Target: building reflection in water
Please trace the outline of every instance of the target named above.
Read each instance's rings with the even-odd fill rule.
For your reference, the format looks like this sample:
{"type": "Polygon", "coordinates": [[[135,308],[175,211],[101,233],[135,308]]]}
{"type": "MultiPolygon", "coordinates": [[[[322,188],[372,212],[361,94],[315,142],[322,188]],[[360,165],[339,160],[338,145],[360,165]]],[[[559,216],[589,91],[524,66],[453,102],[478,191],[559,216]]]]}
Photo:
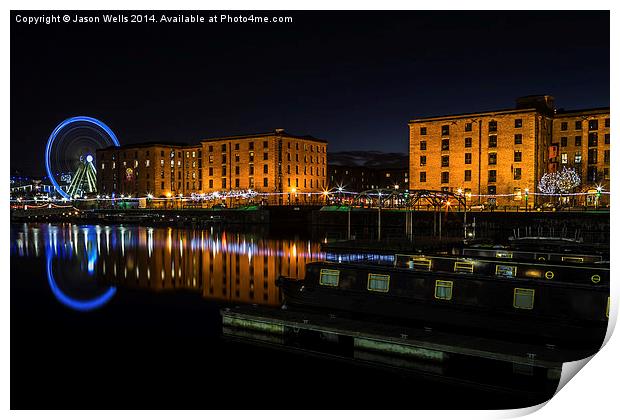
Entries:
{"type": "Polygon", "coordinates": [[[104,239],[107,248],[100,255],[96,266],[100,276],[111,283],[129,287],[146,288],[154,290],[185,289],[198,291],[206,298],[232,302],[277,305],[281,302],[275,281],[279,275],[295,278],[304,278],[306,262],[324,259],[319,243],[309,241],[264,239],[245,234],[169,228],[133,227],[106,228],[111,234],[104,239]],[[112,244],[108,252],[107,243],[112,244]]]}
{"type": "MultiPolygon", "coordinates": [[[[282,302],[275,281],[279,275],[300,279],[304,277],[306,262],[325,259],[325,254],[321,252],[319,242],[295,239],[291,240],[265,239],[252,234],[220,232],[209,229],[181,229],[168,227],[158,228],[135,226],[80,226],[68,224],[51,225],[23,225],[12,234],[11,251],[13,255],[42,257],[40,248],[43,243],[46,255],[52,261],[62,260],[65,267],[59,271],[57,264],[52,264],[53,277],[65,288],[76,284],[75,280],[64,282],[60,278],[67,275],[66,265],[73,267],[72,274],[78,274],[83,280],[98,285],[101,293],[113,286],[150,289],[156,291],[183,289],[201,293],[205,298],[229,302],[250,303],[275,306],[282,302]]],[[[66,294],[71,294],[72,290],[65,290],[66,294]]]]}

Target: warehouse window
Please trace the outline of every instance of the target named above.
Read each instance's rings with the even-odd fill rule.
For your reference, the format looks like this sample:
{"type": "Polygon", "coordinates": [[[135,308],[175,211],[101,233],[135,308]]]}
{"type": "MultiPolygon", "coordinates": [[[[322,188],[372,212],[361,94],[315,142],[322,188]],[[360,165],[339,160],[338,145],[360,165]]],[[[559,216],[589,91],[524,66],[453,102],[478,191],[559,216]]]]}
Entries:
{"type": "Polygon", "coordinates": [[[497,177],[497,173],[496,170],[489,170],[488,173],[488,182],[496,182],[497,177]]]}
{"type": "Polygon", "coordinates": [[[564,131],[568,130],[568,122],[561,122],[561,131],[564,131]]]}
{"type": "Polygon", "coordinates": [[[514,139],[514,144],[522,144],[522,134],[515,134],[514,139]]]}
{"type": "Polygon", "coordinates": [[[420,166],[426,166],[426,156],[420,156],[420,166]]]}
{"type": "Polygon", "coordinates": [[[522,152],[520,151],[515,151],[514,154],[514,162],[521,162],[522,160],[522,152]]]}
{"type": "Polygon", "coordinates": [[[520,180],[522,176],[522,169],[520,168],[514,168],[514,174],[513,179],[516,180],[520,180]]]}
{"type": "Polygon", "coordinates": [[[465,170],[464,173],[464,181],[471,181],[471,170],[465,170]]]}
{"type": "Polygon", "coordinates": [[[582,140],[582,136],[575,136],[575,146],[581,146],[582,140]]]}
{"type": "Polygon", "coordinates": [[[589,149],[588,152],[588,164],[596,164],[598,160],[597,157],[597,149],[589,149]]]}
{"type": "Polygon", "coordinates": [[[320,269],[320,284],[326,286],[337,287],[339,284],[339,276],[340,272],[339,270],[325,269],[320,269]]]}
{"type": "Polygon", "coordinates": [[[513,307],[515,308],[522,309],[526,309],[530,310],[533,309],[534,301],[535,289],[514,288],[513,307]]]}
{"type": "Polygon", "coordinates": [[[488,147],[493,148],[497,147],[497,136],[495,135],[491,135],[490,137],[489,135],[488,147]]]}
{"type": "Polygon", "coordinates": [[[420,135],[425,135],[427,134],[427,130],[426,127],[420,127],[420,135]]]}
{"type": "Polygon", "coordinates": [[[441,175],[441,183],[449,183],[449,172],[442,172],[441,175]]]}
{"type": "Polygon", "coordinates": [[[425,151],[427,149],[426,145],[426,141],[421,141],[420,144],[420,149],[421,151],[425,151]]]}
{"type": "Polygon", "coordinates": [[[472,130],[472,123],[466,123],[465,126],[465,131],[467,132],[471,132],[472,130]]]}
{"type": "Polygon", "coordinates": [[[446,155],[441,157],[441,165],[442,167],[446,167],[449,166],[449,156],[446,155]]]}
{"type": "Polygon", "coordinates": [[[470,153],[465,153],[465,164],[471,164],[472,162],[472,154],[470,153]]]}
{"type": "Polygon", "coordinates": [[[497,121],[489,121],[488,126],[489,127],[488,131],[491,132],[497,132],[497,121]]]}
{"type": "Polygon", "coordinates": [[[441,149],[442,151],[446,151],[449,150],[449,139],[442,139],[441,145],[441,149]]]}
{"type": "Polygon", "coordinates": [[[515,128],[521,128],[522,126],[522,119],[515,119],[515,128]]]}
{"type": "Polygon", "coordinates": [[[472,146],[472,138],[470,137],[466,137],[465,140],[465,146],[463,147],[467,148],[471,148],[472,146]]]}
{"type": "Polygon", "coordinates": [[[426,182],[426,172],[420,172],[420,177],[419,175],[420,182],[426,182]]]}
{"type": "Polygon", "coordinates": [[[441,129],[442,131],[442,135],[446,135],[445,136],[449,135],[449,125],[443,125],[441,129]]]}
{"type": "Polygon", "coordinates": [[[561,147],[567,147],[568,142],[568,138],[566,137],[561,137],[560,143],[561,147]]]}
{"type": "Polygon", "coordinates": [[[390,277],[389,275],[368,273],[368,278],[367,289],[371,291],[386,292],[389,290],[389,285],[390,277]]]}
{"type": "Polygon", "coordinates": [[[495,153],[489,153],[488,158],[488,163],[489,165],[493,165],[497,164],[497,154],[495,153]]]}
{"type": "Polygon", "coordinates": [[[582,121],[575,121],[575,130],[582,130],[582,121]]]}
{"type": "Polygon", "coordinates": [[[452,300],[453,281],[436,280],[435,289],[435,295],[434,295],[436,299],[447,300],[452,300]]]}
{"type": "Polygon", "coordinates": [[[598,120],[594,119],[589,121],[589,131],[593,131],[598,130],[598,120]]]}

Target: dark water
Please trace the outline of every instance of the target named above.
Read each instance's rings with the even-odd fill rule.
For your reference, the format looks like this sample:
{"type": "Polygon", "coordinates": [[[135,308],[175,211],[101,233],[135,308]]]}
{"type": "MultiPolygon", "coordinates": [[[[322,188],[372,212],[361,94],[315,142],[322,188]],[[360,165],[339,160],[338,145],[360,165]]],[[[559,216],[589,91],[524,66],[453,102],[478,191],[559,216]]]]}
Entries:
{"type": "Polygon", "coordinates": [[[545,400],[490,389],[464,381],[449,381],[441,376],[366,365],[362,363],[230,341],[222,336],[220,308],[237,304],[255,304],[279,307],[281,299],[275,280],[280,275],[303,279],[305,263],[326,258],[317,239],[297,238],[293,233],[270,237],[205,229],[154,228],[138,226],[82,226],[67,224],[15,224],[11,228],[11,408],[199,408],[203,409],[286,408],[442,408],[506,408],[530,405],[545,400]]]}

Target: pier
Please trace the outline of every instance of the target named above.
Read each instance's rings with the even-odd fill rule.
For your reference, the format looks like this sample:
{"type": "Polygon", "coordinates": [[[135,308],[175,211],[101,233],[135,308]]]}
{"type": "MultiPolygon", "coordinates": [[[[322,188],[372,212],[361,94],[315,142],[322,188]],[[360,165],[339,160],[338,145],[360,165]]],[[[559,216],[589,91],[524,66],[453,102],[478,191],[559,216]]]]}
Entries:
{"type": "Polygon", "coordinates": [[[553,391],[559,380],[564,362],[582,359],[590,355],[592,351],[564,349],[549,345],[536,345],[503,341],[491,338],[460,335],[436,330],[430,327],[413,327],[374,323],[339,317],[335,314],[321,314],[252,306],[237,306],[223,309],[221,313],[224,337],[234,340],[246,341],[290,351],[310,352],[320,357],[335,357],[379,367],[410,371],[435,377],[443,381],[454,381],[501,392],[511,392],[536,394],[553,391]]]}

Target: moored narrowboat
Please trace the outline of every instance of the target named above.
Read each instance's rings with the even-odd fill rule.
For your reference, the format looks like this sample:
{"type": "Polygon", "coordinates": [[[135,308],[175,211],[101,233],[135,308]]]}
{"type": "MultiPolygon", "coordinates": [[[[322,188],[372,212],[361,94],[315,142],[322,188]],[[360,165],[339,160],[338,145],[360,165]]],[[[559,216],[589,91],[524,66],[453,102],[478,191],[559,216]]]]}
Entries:
{"type": "Polygon", "coordinates": [[[609,266],[603,263],[569,258],[533,259],[515,259],[513,255],[496,255],[491,257],[421,255],[395,255],[393,266],[373,264],[318,262],[307,264],[305,280],[295,280],[282,277],[278,280],[286,306],[341,314],[352,317],[392,323],[416,324],[478,335],[485,335],[522,342],[527,341],[566,346],[599,348],[605,336],[609,311],[609,266]]]}

